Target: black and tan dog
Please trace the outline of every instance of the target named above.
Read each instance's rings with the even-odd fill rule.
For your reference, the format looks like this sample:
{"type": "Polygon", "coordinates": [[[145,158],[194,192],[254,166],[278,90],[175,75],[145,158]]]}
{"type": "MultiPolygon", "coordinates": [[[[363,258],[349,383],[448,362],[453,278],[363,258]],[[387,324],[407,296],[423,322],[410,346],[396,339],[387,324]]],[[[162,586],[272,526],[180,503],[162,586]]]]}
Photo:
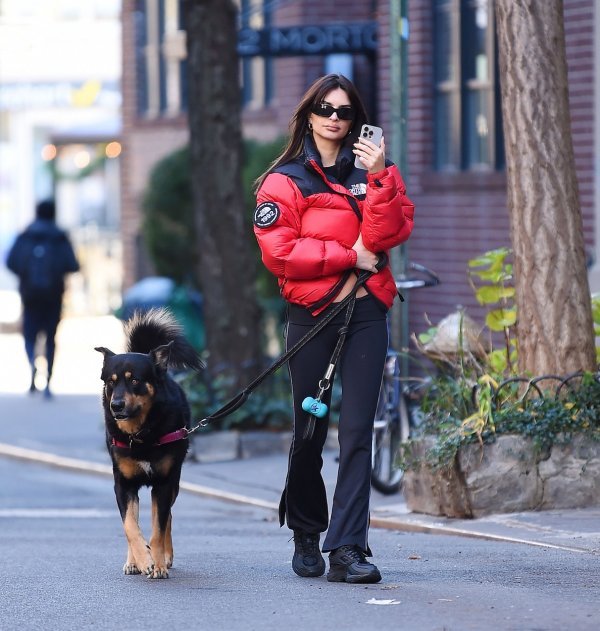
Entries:
{"type": "Polygon", "coordinates": [[[152,578],[167,578],[173,561],[173,550],[171,534],[171,509],[178,495],[181,470],[188,448],[188,430],[190,426],[190,408],[183,390],[167,372],[170,367],[199,369],[203,367],[201,360],[185,338],[181,328],[166,310],[154,309],[142,314],[136,314],[125,325],[127,353],[117,354],[104,347],[95,348],[105,356],[101,376],[104,382],[103,399],[107,447],[112,459],[116,498],[128,543],[127,559],[123,569],[125,574],[145,574],[152,578]],[[143,485],[151,487],[152,509],[152,533],[148,547],[139,526],[139,490],[143,485]]]}

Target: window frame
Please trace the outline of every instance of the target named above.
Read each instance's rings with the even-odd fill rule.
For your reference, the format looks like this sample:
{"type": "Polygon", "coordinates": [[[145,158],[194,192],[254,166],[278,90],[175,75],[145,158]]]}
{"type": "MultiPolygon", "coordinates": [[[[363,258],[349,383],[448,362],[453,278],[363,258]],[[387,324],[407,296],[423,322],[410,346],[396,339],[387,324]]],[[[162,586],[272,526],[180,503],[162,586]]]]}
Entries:
{"type": "MultiPolygon", "coordinates": [[[[240,59],[240,72],[242,105],[245,109],[258,110],[268,107],[273,97],[273,60],[269,57],[247,57],[240,59]]],[[[272,13],[274,3],[267,0],[236,0],[239,7],[239,19],[241,28],[268,28],[272,22],[272,13]]]]}
{"type": "Polygon", "coordinates": [[[492,172],[504,169],[504,151],[502,137],[496,38],[493,0],[433,0],[433,44],[434,48],[433,89],[434,132],[433,143],[433,167],[435,171],[448,173],[469,172],[492,172]],[[468,77],[467,68],[476,66],[475,56],[477,52],[476,42],[462,35],[467,32],[468,19],[475,19],[468,13],[486,3],[488,23],[485,36],[486,78],[468,77]],[[487,130],[483,159],[479,160],[472,153],[473,126],[479,124],[469,116],[469,98],[479,93],[484,102],[484,120],[487,130]],[[444,69],[439,62],[443,53],[440,42],[447,42],[448,53],[444,60],[448,65],[444,69]],[[439,30],[448,24],[449,32],[444,34],[439,30]],[[441,120],[445,112],[445,121],[441,120]]]}
{"type": "Polygon", "coordinates": [[[178,117],[187,107],[187,89],[185,73],[185,33],[182,26],[182,0],[136,0],[135,19],[137,90],[137,110],[139,116],[148,120],[153,120],[163,117],[178,117]]]}

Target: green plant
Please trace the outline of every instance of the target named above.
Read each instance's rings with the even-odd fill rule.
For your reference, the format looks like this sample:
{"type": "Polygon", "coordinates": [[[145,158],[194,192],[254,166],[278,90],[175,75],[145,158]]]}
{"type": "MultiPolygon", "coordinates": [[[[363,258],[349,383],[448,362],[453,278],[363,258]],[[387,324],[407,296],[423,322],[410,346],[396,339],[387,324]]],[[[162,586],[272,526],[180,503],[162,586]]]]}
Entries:
{"type": "Polygon", "coordinates": [[[515,325],[517,316],[514,302],[515,288],[511,285],[513,268],[512,264],[506,261],[512,252],[507,248],[500,248],[486,252],[481,256],[468,261],[468,280],[480,305],[488,307],[488,311],[485,318],[485,324],[491,332],[503,332],[505,346],[504,351],[492,350],[487,357],[487,363],[495,374],[513,373],[517,357],[516,344],[516,337],[512,334],[515,325]]]}
{"type": "MultiPolygon", "coordinates": [[[[491,340],[493,332],[502,332],[505,348],[499,351],[492,348],[474,353],[466,343],[463,327],[465,315],[461,311],[459,322],[458,348],[455,353],[428,355],[439,368],[422,402],[423,420],[421,434],[435,437],[435,443],[426,456],[428,464],[434,468],[452,465],[461,445],[477,441],[481,445],[495,440],[497,435],[515,433],[532,438],[536,449],[546,450],[556,443],[568,441],[574,433],[584,433],[594,440],[600,440],[600,372],[583,374],[563,383],[555,377],[524,378],[515,375],[517,352],[513,331],[516,321],[516,309],[514,303],[514,289],[510,284],[512,277],[512,265],[506,261],[511,251],[501,247],[469,261],[469,280],[479,303],[489,308],[485,321],[491,340]]],[[[415,339],[417,348],[426,355],[428,346],[438,333],[437,328],[430,328],[426,333],[415,339]]],[[[406,445],[402,456],[404,468],[418,467],[421,463],[414,457],[411,442],[406,445]]],[[[591,297],[596,335],[600,335],[600,294],[591,297]]],[[[597,352],[600,361],[600,348],[597,352]]]]}
{"type": "MultiPolygon", "coordinates": [[[[198,253],[196,249],[195,226],[191,180],[189,147],[185,146],[173,152],[158,162],[152,170],[142,200],[143,219],[142,231],[148,252],[157,273],[173,279],[179,284],[188,284],[199,289],[199,281],[195,272],[198,261],[198,253]]],[[[244,156],[242,168],[242,181],[248,228],[247,232],[258,260],[260,253],[251,230],[251,219],[255,204],[253,183],[282,150],[284,139],[280,138],[268,143],[262,143],[252,140],[245,140],[243,146],[244,156]]],[[[263,266],[258,265],[257,291],[264,308],[272,308],[272,298],[279,296],[276,280],[263,266]]]]}
{"type": "MultiPolygon", "coordinates": [[[[498,435],[518,434],[532,439],[534,448],[541,452],[546,452],[555,444],[568,443],[575,434],[584,434],[591,440],[600,440],[600,373],[582,373],[576,383],[567,388],[547,388],[540,397],[535,389],[518,387],[511,383],[504,386],[489,379],[478,389],[470,388],[446,376],[435,378],[423,403],[424,419],[421,428],[421,436],[433,436],[435,440],[425,457],[427,464],[434,469],[451,466],[461,445],[477,442],[482,446],[495,440],[498,435]]],[[[417,469],[422,463],[414,457],[410,440],[401,456],[403,468],[417,469]]]]}
{"type": "Polygon", "coordinates": [[[475,392],[477,408],[476,411],[464,419],[461,424],[461,431],[463,435],[475,435],[482,445],[482,436],[485,431],[495,432],[495,425],[493,405],[494,392],[498,385],[490,375],[483,375],[478,380],[477,387],[475,392]]]}
{"type": "Polygon", "coordinates": [[[523,397],[499,408],[496,418],[496,431],[504,434],[517,433],[532,438],[536,447],[540,450],[548,450],[553,444],[568,443],[574,434],[584,433],[594,440],[600,440],[600,373],[583,373],[577,385],[569,389],[563,394],[527,397],[523,397]]]}
{"type": "Polygon", "coordinates": [[[597,362],[600,366],[600,293],[592,294],[592,312],[594,324],[594,328],[595,334],[597,340],[596,349],[596,356],[597,362]]]}

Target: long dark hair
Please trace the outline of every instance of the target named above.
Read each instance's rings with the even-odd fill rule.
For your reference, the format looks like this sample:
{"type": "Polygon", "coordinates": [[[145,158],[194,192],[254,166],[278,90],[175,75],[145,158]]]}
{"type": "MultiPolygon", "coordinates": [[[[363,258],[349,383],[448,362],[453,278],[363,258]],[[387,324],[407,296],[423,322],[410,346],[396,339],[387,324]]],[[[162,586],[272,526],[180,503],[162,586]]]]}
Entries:
{"type": "Polygon", "coordinates": [[[308,126],[310,111],[313,104],[321,103],[327,94],[333,90],[340,88],[346,92],[349,98],[351,106],[354,110],[355,114],[349,134],[345,143],[355,143],[362,124],[367,123],[367,113],[361,98],[353,83],[347,78],[340,74],[332,73],[319,78],[308,88],[294,112],[289,124],[289,136],[288,141],[281,154],[255,182],[255,192],[259,189],[267,175],[277,167],[299,156],[303,152],[305,137],[309,130],[308,126]]]}

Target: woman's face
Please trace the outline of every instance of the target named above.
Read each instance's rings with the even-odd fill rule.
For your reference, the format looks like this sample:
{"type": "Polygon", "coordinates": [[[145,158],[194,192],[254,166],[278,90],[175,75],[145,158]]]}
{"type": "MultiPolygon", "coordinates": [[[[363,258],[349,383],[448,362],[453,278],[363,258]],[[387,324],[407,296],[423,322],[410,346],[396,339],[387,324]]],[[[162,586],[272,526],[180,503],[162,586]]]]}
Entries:
{"type": "Polygon", "coordinates": [[[327,93],[321,103],[315,104],[311,109],[309,120],[312,126],[312,130],[315,140],[322,139],[341,143],[348,134],[352,126],[354,114],[348,94],[342,88],[336,88],[327,93]]]}

